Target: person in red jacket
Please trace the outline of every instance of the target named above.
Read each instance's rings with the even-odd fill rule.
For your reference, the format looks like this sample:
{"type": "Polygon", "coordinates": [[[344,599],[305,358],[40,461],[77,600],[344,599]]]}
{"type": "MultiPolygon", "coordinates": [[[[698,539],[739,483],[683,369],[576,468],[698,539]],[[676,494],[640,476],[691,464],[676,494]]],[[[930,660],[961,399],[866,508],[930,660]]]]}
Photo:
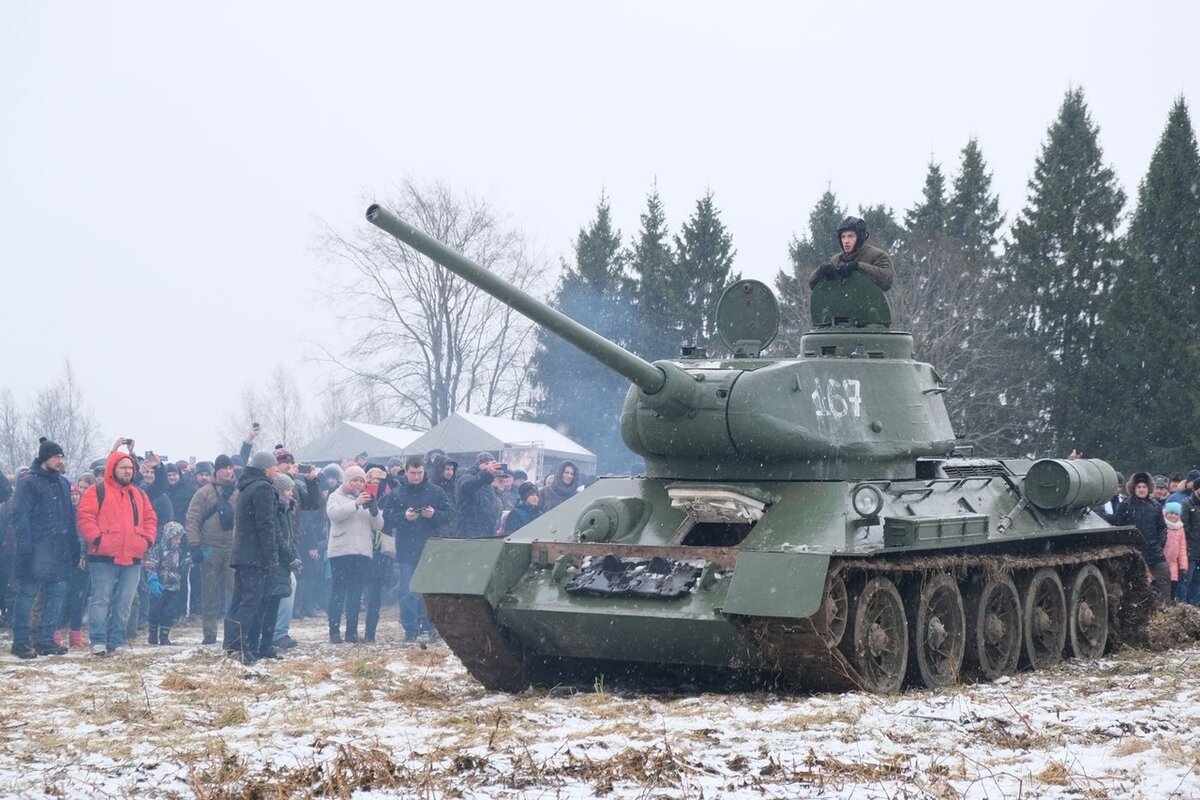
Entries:
{"type": "Polygon", "coordinates": [[[102,480],[87,489],[80,501],[77,512],[77,525],[89,566],[92,590],[88,613],[93,656],[110,653],[125,643],[126,624],[142,573],[142,559],[155,540],[157,520],[152,504],[144,491],[133,484],[135,465],[131,454],[114,451],[108,455],[102,480]]]}

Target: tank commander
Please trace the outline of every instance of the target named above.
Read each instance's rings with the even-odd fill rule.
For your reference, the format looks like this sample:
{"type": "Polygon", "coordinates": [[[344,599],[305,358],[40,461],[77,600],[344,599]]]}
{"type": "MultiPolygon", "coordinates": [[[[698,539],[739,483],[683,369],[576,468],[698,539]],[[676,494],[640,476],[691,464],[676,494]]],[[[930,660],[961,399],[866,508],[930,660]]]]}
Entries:
{"type": "Polygon", "coordinates": [[[810,289],[822,280],[848,276],[858,269],[884,291],[890,290],[895,273],[891,258],[886,251],[865,243],[869,236],[865,220],[850,215],[844,219],[836,230],[841,250],[831,258],[830,262],[816,269],[809,278],[810,289]]]}

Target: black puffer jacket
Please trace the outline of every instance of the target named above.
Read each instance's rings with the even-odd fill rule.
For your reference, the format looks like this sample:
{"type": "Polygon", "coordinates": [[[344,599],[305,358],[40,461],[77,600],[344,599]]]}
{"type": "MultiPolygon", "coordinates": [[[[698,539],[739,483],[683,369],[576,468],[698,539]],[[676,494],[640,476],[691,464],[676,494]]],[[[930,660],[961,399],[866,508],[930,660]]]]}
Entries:
{"type": "Polygon", "coordinates": [[[1113,524],[1123,526],[1132,525],[1140,531],[1144,540],[1138,547],[1147,565],[1151,566],[1165,561],[1164,548],[1166,541],[1166,526],[1162,511],[1162,506],[1154,499],[1150,497],[1143,499],[1131,496],[1118,507],[1113,516],[1113,524]]]}
{"type": "Polygon", "coordinates": [[[263,470],[247,466],[238,481],[238,495],[235,513],[234,538],[230,564],[235,567],[244,566],[271,569],[278,564],[278,546],[279,529],[277,492],[263,470]]]}
{"type": "Polygon", "coordinates": [[[187,511],[190,505],[191,499],[199,488],[191,474],[183,474],[176,484],[167,488],[166,493],[170,500],[173,513],[173,520],[182,524],[186,524],[187,511]]]}
{"type": "Polygon", "coordinates": [[[496,535],[501,523],[502,511],[500,499],[493,487],[494,474],[475,465],[460,478],[457,487],[457,498],[458,520],[457,535],[462,538],[482,538],[496,535]]]}
{"type": "Polygon", "coordinates": [[[18,483],[13,503],[12,518],[16,544],[16,573],[19,578],[33,578],[57,582],[69,580],[80,557],[81,545],[76,526],[76,516],[70,500],[70,481],[56,471],[46,469],[36,461],[26,478],[18,483]]]}

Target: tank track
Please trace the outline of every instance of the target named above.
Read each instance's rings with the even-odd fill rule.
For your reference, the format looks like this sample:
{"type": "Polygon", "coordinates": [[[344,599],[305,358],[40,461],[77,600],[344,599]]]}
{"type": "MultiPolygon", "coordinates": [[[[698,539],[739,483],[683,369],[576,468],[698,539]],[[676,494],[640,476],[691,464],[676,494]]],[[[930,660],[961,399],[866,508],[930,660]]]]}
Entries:
{"type": "MultiPolygon", "coordinates": [[[[1109,634],[1107,652],[1124,645],[1136,645],[1144,641],[1146,624],[1158,601],[1147,581],[1145,564],[1137,550],[1128,546],[1108,546],[1044,554],[985,554],[955,553],[863,559],[835,559],[830,563],[829,579],[840,577],[847,582],[882,575],[890,578],[898,585],[910,584],[937,573],[948,573],[962,582],[973,572],[1017,578],[1048,566],[1060,571],[1093,563],[1101,570],[1107,582],[1109,599],[1109,634]]],[[[839,691],[863,688],[867,685],[841,647],[831,645],[820,614],[810,618],[794,620],[758,617],[739,618],[743,640],[762,655],[776,684],[790,689],[812,691],[839,691]]]]}
{"type": "Polygon", "coordinates": [[[484,597],[469,595],[427,594],[424,597],[429,618],[451,650],[462,662],[470,674],[486,688],[493,691],[523,692],[530,684],[519,644],[511,643],[497,623],[492,609],[484,597]]]}
{"type": "MultiPolygon", "coordinates": [[[[1134,547],[1110,546],[1034,555],[955,553],[861,559],[832,559],[828,578],[841,578],[848,583],[882,574],[901,586],[938,573],[948,573],[963,581],[973,572],[1018,578],[1047,566],[1062,570],[1093,563],[1102,570],[1109,589],[1109,651],[1124,645],[1136,645],[1144,641],[1146,624],[1157,602],[1147,580],[1144,562],[1134,547]]],[[[831,645],[820,615],[802,619],[735,617],[748,652],[760,654],[755,663],[736,663],[729,665],[734,671],[766,671],[769,683],[794,691],[843,691],[863,688],[866,684],[841,647],[831,645]]],[[[521,644],[510,639],[499,625],[491,607],[483,596],[427,594],[425,600],[430,618],[445,641],[473,677],[491,691],[520,692],[530,687],[533,677],[521,644]]]]}

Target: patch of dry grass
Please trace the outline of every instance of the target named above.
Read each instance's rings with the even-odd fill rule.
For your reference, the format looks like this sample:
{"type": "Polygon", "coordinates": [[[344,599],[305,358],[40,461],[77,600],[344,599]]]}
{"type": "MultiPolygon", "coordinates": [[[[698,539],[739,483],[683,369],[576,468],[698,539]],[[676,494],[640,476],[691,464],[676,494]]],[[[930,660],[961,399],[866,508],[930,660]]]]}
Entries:
{"type": "Polygon", "coordinates": [[[1120,758],[1138,754],[1147,751],[1154,746],[1144,739],[1130,737],[1122,740],[1113,747],[1110,752],[1113,757],[1120,758]]]}
{"type": "Polygon", "coordinates": [[[1052,760],[1034,777],[1043,784],[1065,786],[1070,782],[1071,777],[1071,773],[1067,766],[1061,761],[1057,760],[1052,760]]]}

